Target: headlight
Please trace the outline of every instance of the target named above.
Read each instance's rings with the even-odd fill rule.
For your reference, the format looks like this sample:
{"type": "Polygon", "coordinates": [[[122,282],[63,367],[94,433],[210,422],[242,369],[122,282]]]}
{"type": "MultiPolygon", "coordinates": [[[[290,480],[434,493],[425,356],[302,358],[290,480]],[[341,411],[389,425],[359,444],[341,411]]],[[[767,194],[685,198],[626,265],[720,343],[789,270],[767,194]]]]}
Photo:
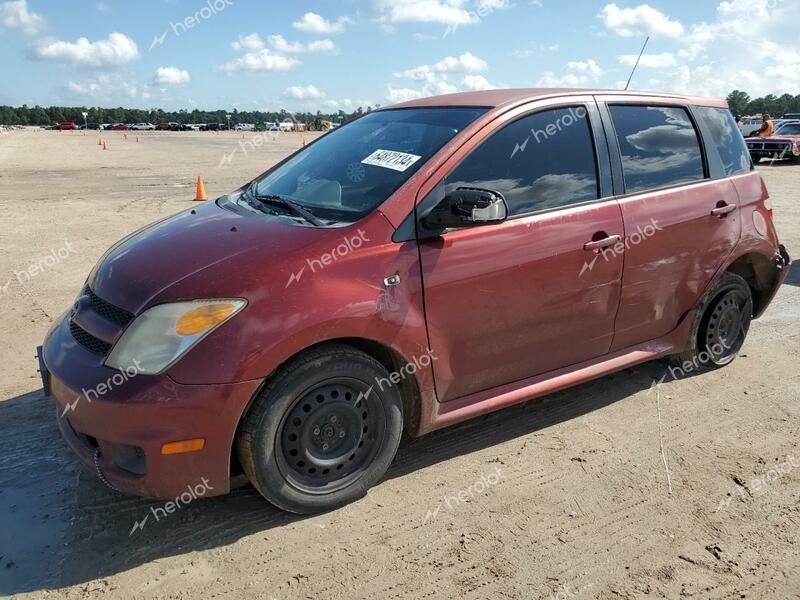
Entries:
{"type": "Polygon", "coordinates": [[[106,366],[123,370],[134,367],[139,374],[158,374],[176,362],[197,343],[241,310],[246,304],[246,300],[236,299],[224,300],[200,300],[169,303],[155,306],[147,310],[135,319],[116,344],[106,360],[106,366]]]}

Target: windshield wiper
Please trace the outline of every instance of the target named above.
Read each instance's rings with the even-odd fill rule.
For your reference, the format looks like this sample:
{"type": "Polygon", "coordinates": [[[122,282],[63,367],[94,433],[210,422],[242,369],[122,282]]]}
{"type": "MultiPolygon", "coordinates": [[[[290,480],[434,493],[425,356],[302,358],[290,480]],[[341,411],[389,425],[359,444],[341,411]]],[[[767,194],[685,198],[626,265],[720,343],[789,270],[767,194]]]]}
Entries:
{"type": "Polygon", "coordinates": [[[249,188],[251,196],[257,200],[263,202],[268,202],[281,205],[289,209],[293,214],[302,218],[308,222],[316,226],[324,226],[324,222],[310,212],[298,203],[283,196],[273,194],[261,195],[257,194],[257,181],[253,181],[249,188]]]}

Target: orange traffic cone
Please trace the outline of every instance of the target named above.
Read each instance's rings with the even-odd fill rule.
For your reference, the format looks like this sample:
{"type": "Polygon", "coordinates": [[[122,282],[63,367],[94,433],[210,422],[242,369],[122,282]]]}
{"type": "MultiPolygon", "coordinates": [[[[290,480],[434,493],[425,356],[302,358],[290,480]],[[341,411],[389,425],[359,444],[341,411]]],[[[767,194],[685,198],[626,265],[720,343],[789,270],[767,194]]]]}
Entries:
{"type": "Polygon", "coordinates": [[[137,135],[136,139],[136,143],[139,143],[140,141],[140,139],[138,135],[137,135]]]}
{"type": "Polygon", "coordinates": [[[207,200],[207,197],[203,181],[202,176],[198,176],[196,184],[196,196],[195,201],[203,201],[207,200]]]}
{"type": "Polygon", "coordinates": [[[127,133],[124,133],[123,136],[126,141],[128,138],[127,133]]]}
{"type": "Polygon", "coordinates": [[[300,147],[305,147],[306,145],[306,141],[304,136],[303,135],[302,142],[302,146],[300,147]]]}
{"type": "Polygon", "coordinates": [[[105,141],[103,141],[102,148],[103,150],[107,150],[107,146],[105,141]]]}
{"type": "Polygon", "coordinates": [[[98,140],[98,146],[102,146],[103,142],[102,137],[99,137],[98,140]]]}

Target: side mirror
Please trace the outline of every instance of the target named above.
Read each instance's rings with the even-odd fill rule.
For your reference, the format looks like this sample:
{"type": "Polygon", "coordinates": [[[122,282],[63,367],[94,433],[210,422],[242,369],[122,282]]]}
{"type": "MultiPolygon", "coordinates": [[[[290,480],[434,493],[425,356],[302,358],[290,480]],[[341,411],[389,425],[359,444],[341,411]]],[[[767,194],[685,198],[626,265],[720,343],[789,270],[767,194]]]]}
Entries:
{"type": "Polygon", "coordinates": [[[506,201],[500,193],[489,190],[474,188],[460,188],[444,197],[423,220],[425,227],[433,231],[441,231],[451,228],[461,228],[500,223],[506,220],[508,213],[506,201]]]}

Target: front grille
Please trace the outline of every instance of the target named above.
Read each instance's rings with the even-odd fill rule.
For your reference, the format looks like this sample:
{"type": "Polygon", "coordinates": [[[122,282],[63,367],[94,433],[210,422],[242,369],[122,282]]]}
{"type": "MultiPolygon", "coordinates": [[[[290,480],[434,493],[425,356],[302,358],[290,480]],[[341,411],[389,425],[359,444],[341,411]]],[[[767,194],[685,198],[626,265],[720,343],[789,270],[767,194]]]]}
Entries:
{"type": "Polygon", "coordinates": [[[122,327],[126,327],[135,316],[127,311],[107,302],[96,295],[87,285],[83,290],[81,294],[88,295],[92,309],[99,315],[105,319],[122,327]]]}
{"type": "Polygon", "coordinates": [[[749,142],[747,147],[751,150],[762,150],[772,152],[778,152],[791,151],[791,144],[784,142],[749,142]]]}
{"type": "Polygon", "coordinates": [[[71,334],[78,343],[93,353],[105,356],[111,348],[111,345],[89,333],[74,322],[70,321],[69,326],[71,334]]]}

